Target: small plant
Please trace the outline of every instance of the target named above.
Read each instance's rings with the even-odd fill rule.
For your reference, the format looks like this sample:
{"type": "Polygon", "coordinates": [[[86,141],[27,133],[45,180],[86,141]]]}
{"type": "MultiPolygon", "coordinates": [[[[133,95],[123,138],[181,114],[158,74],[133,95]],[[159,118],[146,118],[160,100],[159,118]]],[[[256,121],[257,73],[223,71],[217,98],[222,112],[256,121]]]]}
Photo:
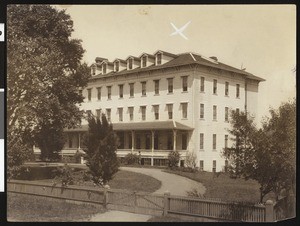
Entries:
{"type": "Polygon", "coordinates": [[[205,198],[205,196],[199,192],[196,188],[194,188],[191,190],[186,192],[187,194],[187,196],[192,197],[201,198],[205,198]]]}
{"type": "Polygon", "coordinates": [[[139,160],[139,156],[137,154],[129,153],[125,156],[124,161],[126,165],[131,165],[138,164],[139,160]]]}
{"type": "Polygon", "coordinates": [[[176,167],[177,168],[179,163],[180,157],[180,155],[178,151],[171,151],[168,156],[168,159],[169,167],[172,168],[176,167]]]}

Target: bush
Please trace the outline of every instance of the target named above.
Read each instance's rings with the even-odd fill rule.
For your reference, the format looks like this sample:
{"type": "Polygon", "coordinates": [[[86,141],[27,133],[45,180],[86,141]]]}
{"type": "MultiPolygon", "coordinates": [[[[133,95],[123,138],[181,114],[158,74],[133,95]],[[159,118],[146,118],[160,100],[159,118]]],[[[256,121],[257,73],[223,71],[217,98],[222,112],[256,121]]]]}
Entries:
{"type": "Polygon", "coordinates": [[[169,159],[168,163],[170,164],[168,164],[170,168],[177,167],[178,167],[179,162],[180,158],[180,155],[178,151],[171,151],[168,156],[168,161],[169,159]]]}
{"type": "Polygon", "coordinates": [[[56,173],[56,175],[55,180],[59,180],[60,181],[62,186],[66,186],[74,184],[74,182],[73,169],[71,168],[66,164],[62,167],[58,167],[55,173],[56,173]]]}
{"type": "Polygon", "coordinates": [[[188,152],[186,156],[186,160],[185,162],[187,167],[193,169],[197,168],[196,167],[196,161],[197,157],[195,153],[196,152],[188,152]]]}
{"type": "Polygon", "coordinates": [[[138,164],[139,160],[139,156],[137,154],[129,153],[125,156],[124,160],[125,164],[130,165],[138,164]]]}

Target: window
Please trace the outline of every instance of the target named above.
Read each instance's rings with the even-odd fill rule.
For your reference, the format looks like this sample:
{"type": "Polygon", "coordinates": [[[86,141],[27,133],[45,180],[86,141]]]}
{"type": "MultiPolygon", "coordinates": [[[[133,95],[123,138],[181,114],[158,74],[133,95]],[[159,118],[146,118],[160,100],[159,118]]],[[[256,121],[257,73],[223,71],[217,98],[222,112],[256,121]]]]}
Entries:
{"type": "Polygon", "coordinates": [[[142,59],[142,67],[146,67],[147,65],[147,56],[143,56],[142,59]]]}
{"type": "Polygon", "coordinates": [[[91,95],[92,95],[91,91],[92,89],[90,87],[88,90],[87,88],[88,94],[88,101],[91,101],[91,95]]]}
{"type": "Polygon", "coordinates": [[[130,58],[128,60],[128,68],[130,71],[133,67],[133,60],[134,59],[130,58]]]}
{"type": "Polygon", "coordinates": [[[167,79],[168,81],[168,93],[173,93],[173,78],[169,78],[167,79]]]}
{"type": "Polygon", "coordinates": [[[101,87],[97,87],[97,99],[100,100],[101,100],[101,87]]]}
{"type": "Polygon", "coordinates": [[[162,54],[160,53],[159,52],[156,56],[156,65],[160,65],[161,63],[162,58],[162,54]]]}
{"type": "Polygon", "coordinates": [[[158,95],[159,93],[159,80],[154,80],[154,86],[155,94],[158,95]]]}
{"type": "Polygon", "coordinates": [[[225,96],[228,96],[229,94],[229,82],[225,82],[225,96]]]}
{"type": "Polygon", "coordinates": [[[123,120],[123,108],[118,108],[119,117],[119,121],[122,122],[123,120]]]}
{"type": "Polygon", "coordinates": [[[200,104],[200,119],[204,119],[204,104],[200,104]]]}
{"type": "Polygon", "coordinates": [[[134,97],[134,83],[129,83],[130,89],[130,97],[134,97]]]}
{"type": "Polygon", "coordinates": [[[181,103],[182,107],[182,117],[183,119],[187,119],[187,111],[188,103],[181,103]]]}
{"type": "Polygon", "coordinates": [[[239,108],[236,108],[236,113],[239,114],[240,110],[239,112],[239,108]]]}
{"type": "Polygon", "coordinates": [[[115,71],[118,72],[119,70],[119,66],[120,62],[118,61],[116,61],[115,64],[115,71]]]}
{"type": "Polygon", "coordinates": [[[132,107],[128,107],[129,113],[129,117],[130,121],[133,121],[134,117],[133,112],[134,108],[132,107]]]}
{"type": "Polygon", "coordinates": [[[92,67],[92,75],[96,75],[96,67],[92,67]]]}
{"type": "Polygon", "coordinates": [[[188,76],[182,76],[182,90],[183,92],[188,91],[188,76]]]}
{"type": "Polygon", "coordinates": [[[154,108],[154,112],[155,120],[159,120],[159,105],[154,105],[153,108],[154,108]]]}
{"type": "Polygon", "coordinates": [[[212,168],[212,172],[216,172],[216,160],[213,160],[213,163],[212,166],[213,164],[212,168]]]}
{"type": "Polygon", "coordinates": [[[228,146],[228,135],[225,135],[225,145],[224,145],[226,149],[228,146]]]}
{"type": "Polygon", "coordinates": [[[111,120],[111,109],[106,109],[106,113],[107,121],[110,122],[111,120]]]}
{"type": "Polygon", "coordinates": [[[203,150],[204,148],[204,133],[200,133],[200,150],[203,150]]]}
{"type": "Polygon", "coordinates": [[[111,86],[107,86],[107,95],[108,99],[111,99],[111,86]]]}
{"type": "Polygon", "coordinates": [[[82,96],[83,92],[81,88],[79,91],[79,95],[82,96]]]}
{"type": "Polygon", "coordinates": [[[215,105],[213,105],[213,120],[217,120],[217,106],[215,105]]]}
{"type": "Polygon", "coordinates": [[[122,84],[120,85],[119,86],[119,98],[123,98],[123,89],[124,85],[122,84]]]}
{"type": "Polygon", "coordinates": [[[204,82],[205,84],[205,79],[206,78],[202,77],[200,79],[200,91],[203,92],[205,91],[205,89],[204,82]]]}
{"type": "Polygon", "coordinates": [[[105,74],[106,74],[106,72],[107,66],[105,62],[102,66],[102,73],[105,74]]]}
{"type": "Polygon", "coordinates": [[[142,119],[143,121],[146,120],[146,106],[141,106],[142,119]]]}
{"type": "Polygon", "coordinates": [[[70,134],[68,134],[69,148],[72,148],[73,144],[72,139],[72,135],[70,134]]]}
{"type": "Polygon", "coordinates": [[[167,104],[168,112],[168,117],[169,119],[173,119],[173,104],[167,104]]]}
{"type": "Polygon", "coordinates": [[[228,116],[229,108],[227,107],[225,107],[225,122],[228,122],[228,116]]]}
{"type": "Polygon", "coordinates": [[[216,134],[213,134],[213,150],[216,150],[216,136],[217,138],[216,134]]]}
{"type": "Polygon", "coordinates": [[[239,98],[240,96],[240,85],[238,84],[236,84],[236,98],[239,98]]]}
{"type": "Polygon", "coordinates": [[[141,138],[139,134],[136,134],[136,147],[137,149],[141,149],[141,138]]]}
{"type": "Polygon", "coordinates": [[[101,115],[101,109],[96,109],[96,115],[97,119],[100,119],[101,115]]]}
{"type": "Polygon", "coordinates": [[[217,81],[215,78],[213,81],[213,94],[217,94],[217,81]]]}
{"type": "Polygon", "coordinates": [[[142,83],[141,81],[142,87],[142,96],[146,96],[146,83],[144,80],[142,83]]]}
{"type": "Polygon", "coordinates": [[[182,135],[182,150],[187,150],[187,135],[188,134],[184,133],[182,135]]]}
{"type": "Polygon", "coordinates": [[[200,171],[203,171],[204,169],[204,160],[200,160],[200,168],[199,166],[200,171]]]}

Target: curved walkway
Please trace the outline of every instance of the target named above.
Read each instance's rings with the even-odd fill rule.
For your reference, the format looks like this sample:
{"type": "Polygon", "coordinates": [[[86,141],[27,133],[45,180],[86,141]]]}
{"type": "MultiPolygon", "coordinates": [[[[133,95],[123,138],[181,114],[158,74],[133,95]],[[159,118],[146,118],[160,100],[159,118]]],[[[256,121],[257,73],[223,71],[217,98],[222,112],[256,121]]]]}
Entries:
{"type": "Polygon", "coordinates": [[[190,179],[177,175],[164,172],[160,169],[143,168],[125,167],[120,167],[121,170],[136,172],[136,173],[140,173],[151,176],[156,179],[161,181],[162,185],[161,188],[155,191],[154,194],[162,194],[166,191],[169,191],[171,195],[186,196],[187,194],[186,192],[191,190],[195,188],[197,189],[199,193],[204,194],[206,190],[206,188],[200,183],[190,179]]]}

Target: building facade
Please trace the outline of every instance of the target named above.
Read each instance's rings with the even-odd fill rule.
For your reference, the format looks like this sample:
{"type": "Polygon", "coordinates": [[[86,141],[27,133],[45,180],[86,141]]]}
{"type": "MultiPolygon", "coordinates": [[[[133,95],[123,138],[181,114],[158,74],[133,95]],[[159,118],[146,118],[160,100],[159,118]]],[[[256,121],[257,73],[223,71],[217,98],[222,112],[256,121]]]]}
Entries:
{"type": "MultiPolygon", "coordinates": [[[[255,115],[257,107],[258,92],[259,82],[265,80],[245,71],[237,69],[222,63],[215,57],[208,58],[194,53],[173,54],[163,51],[158,51],[153,54],[142,53],[139,57],[129,56],[126,60],[116,59],[112,62],[98,56],[95,63],[91,65],[91,77],[87,87],[81,91],[85,98],[80,108],[88,113],[99,117],[103,112],[113,125],[113,129],[117,132],[119,138],[118,157],[123,158],[129,153],[135,153],[140,155],[142,164],[155,165],[166,165],[169,152],[173,150],[179,151],[181,160],[179,165],[184,166],[186,155],[193,152],[197,157],[196,163],[200,170],[209,171],[222,171],[227,162],[221,155],[222,149],[232,144],[228,133],[230,110],[247,111],[255,115]]],[[[68,137],[64,151],[70,153],[78,151],[82,148],[81,135],[89,129],[85,120],[80,128],[66,130],[68,137]]]]}

